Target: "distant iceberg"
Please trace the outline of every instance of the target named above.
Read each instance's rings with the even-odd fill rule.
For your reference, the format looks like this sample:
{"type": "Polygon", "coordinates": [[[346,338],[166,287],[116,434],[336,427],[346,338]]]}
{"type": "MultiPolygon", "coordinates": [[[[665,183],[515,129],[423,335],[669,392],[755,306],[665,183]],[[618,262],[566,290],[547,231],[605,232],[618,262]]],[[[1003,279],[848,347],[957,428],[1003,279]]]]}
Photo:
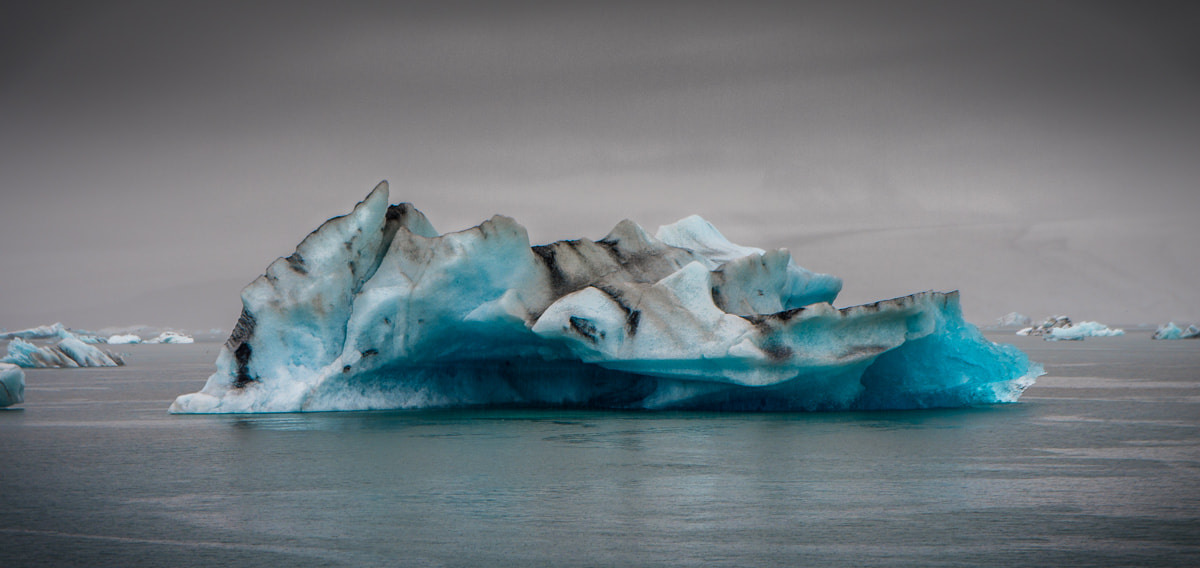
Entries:
{"type": "Polygon", "coordinates": [[[43,339],[57,337],[66,330],[62,323],[57,322],[50,325],[46,325],[10,332],[0,332],[0,340],[9,340],[18,338],[26,340],[35,339],[43,339]]]}
{"type": "Polygon", "coordinates": [[[132,333],[119,333],[109,336],[106,341],[109,345],[124,344],[189,344],[194,343],[194,338],[185,334],[173,331],[165,331],[155,337],[143,340],[139,335],[132,333]]]}
{"type": "Polygon", "coordinates": [[[39,339],[63,339],[68,334],[85,343],[101,343],[104,339],[89,332],[78,330],[68,330],[60,321],[50,325],[46,325],[10,332],[0,332],[0,340],[22,339],[26,340],[39,339]]]}
{"type": "Polygon", "coordinates": [[[64,367],[70,368],[79,367],[106,367],[124,365],[122,357],[110,352],[103,351],[83,341],[68,330],[61,329],[55,337],[60,340],[55,345],[39,346],[17,337],[12,339],[7,346],[7,355],[0,362],[13,364],[27,368],[64,367]]]}
{"type": "Polygon", "coordinates": [[[1060,315],[1047,318],[1044,322],[1036,326],[1025,328],[1016,332],[1017,335],[1034,336],[1041,336],[1047,341],[1070,340],[1082,340],[1087,337],[1103,337],[1122,336],[1126,333],[1121,329],[1110,328],[1103,324],[1094,321],[1072,322],[1069,317],[1060,315]]]}
{"type": "Polygon", "coordinates": [[[1030,317],[1018,312],[1011,312],[997,319],[994,325],[997,327],[1026,327],[1031,325],[1032,321],[1030,317]]]}
{"type": "Polygon", "coordinates": [[[0,363],[0,407],[7,407],[24,402],[25,376],[23,371],[18,365],[7,363],[0,363]]]}
{"type": "Polygon", "coordinates": [[[1200,328],[1193,324],[1184,329],[1179,328],[1174,322],[1170,322],[1164,326],[1158,328],[1151,339],[1160,340],[1195,339],[1200,339],[1200,328]]]}
{"type": "Polygon", "coordinates": [[[217,359],[217,369],[200,392],[179,396],[169,408],[173,413],[243,413],[509,405],[631,409],[820,410],[956,407],[1015,401],[1043,370],[1013,346],[992,343],[962,318],[958,293],[929,292],[842,309],[832,307],[842,280],[796,266],[787,250],[767,251],[733,244],[705,220],[694,216],[660,228],[653,237],[632,221],[622,221],[603,240],[572,240],[531,247],[524,227],[500,215],[464,231],[441,234],[411,204],[388,205],[388,188],[383,182],[348,215],[331,219],[303,240],[292,255],[277,260],[242,292],[243,312],[217,359]]]}
{"type": "Polygon", "coordinates": [[[166,331],[157,336],[157,337],[146,340],[142,343],[153,344],[189,344],[194,343],[194,338],[187,335],[172,331],[166,331]]]}
{"type": "Polygon", "coordinates": [[[1112,328],[1098,322],[1092,321],[1083,321],[1069,327],[1055,328],[1050,330],[1046,337],[1048,340],[1078,340],[1087,337],[1105,337],[1122,336],[1125,334],[1124,330],[1112,328]]]}

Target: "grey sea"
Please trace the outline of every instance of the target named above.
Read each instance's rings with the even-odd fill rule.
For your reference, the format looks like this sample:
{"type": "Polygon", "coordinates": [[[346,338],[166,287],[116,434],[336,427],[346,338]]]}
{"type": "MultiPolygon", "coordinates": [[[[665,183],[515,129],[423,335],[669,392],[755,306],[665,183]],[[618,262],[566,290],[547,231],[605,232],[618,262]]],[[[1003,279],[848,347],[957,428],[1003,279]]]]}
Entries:
{"type": "Polygon", "coordinates": [[[454,410],[219,416],[171,416],[165,410],[176,395],[197,390],[212,370],[219,344],[121,346],[130,364],[116,369],[29,370],[25,405],[0,412],[0,566],[850,566],[1200,566],[1200,341],[1151,341],[1145,332],[1055,344],[999,333],[990,338],[1017,344],[1049,371],[1017,404],[958,410],[815,414],[669,413],[523,410],[454,410]]]}

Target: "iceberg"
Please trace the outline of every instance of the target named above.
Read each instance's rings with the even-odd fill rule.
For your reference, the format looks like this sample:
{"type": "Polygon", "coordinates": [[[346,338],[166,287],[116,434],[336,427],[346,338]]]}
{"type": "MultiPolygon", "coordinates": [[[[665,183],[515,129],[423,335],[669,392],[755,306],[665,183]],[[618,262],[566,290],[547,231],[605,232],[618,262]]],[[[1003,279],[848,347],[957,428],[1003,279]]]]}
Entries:
{"type": "Polygon", "coordinates": [[[1030,317],[1018,312],[1011,312],[995,320],[995,327],[1027,327],[1031,325],[1032,321],[1030,317]]]}
{"type": "Polygon", "coordinates": [[[1179,328],[1174,322],[1169,322],[1165,326],[1158,328],[1153,335],[1151,339],[1160,340],[1195,339],[1200,339],[1200,328],[1193,324],[1184,329],[1179,328]]]}
{"type": "Polygon", "coordinates": [[[1071,340],[1077,341],[1089,337],[1104,337],[1121,336],[1125,334],[1124,330],[1112,328],[1095,321],[1072,322],[1068,316],[1059,315],[1050,317],[1037,326],[1029,327],[1017,331],[1016,335],[1031,336],[1039,336],[1048,341],[1071,340]]]}
{"type": "Polygon", "coordinates": [[[24,402],[25,376],[23,371],[19,366],[9,363],[0,363],[0,408],[10,406],[24,402]]]}
{"type": "Polygon", "coordinates": [[[67,333],[85,343],[97,343],[104,342],[103,338],[89,332],[78,330],[70,330],[64,327],[62,323],[57,322],[50,325],[44,325],[12,332],[0,332],[0,340],[10,340],[18,338],[26,340],[37,339],[51,339],[55,338],[62,339],[67,333]]]}
{"type": "Polygon", "coordinates": [[[962,318],[958,292],[928,292],[846,308],[833,307],[842,280],[799,267],[785,248],[771,251],[733,244],[703,218],[693,216],[660,228],[653,236],[632,221],[623,221],[601,240],[578,239],[532,246],[524,228],[509,217],[495,216],[467,230],[442,234],[412,204],[389,205],[387,183],[381,183],[347,215],[330,219],[241,291],[242,313],[217,358],[216,369],[199,392],[181,395],[170,406],[171,413],[236,413],[395,409],[500,405],[625,409],[685,409],[771,411],[955,407],[1012,402],[1044,371],[1013,346],[992,343],[962,318]]]}
{"type": "Polygon", "coordinates": [[[86,343],[69,331],[62,329],[57,333],[58,342],[53,345],[39,346],[17,337],[12,339],[7,346],[7,355],[0,362],[12,364],[27,368],[73,367],[107,367],[123,365],[124,361],[119,355],[99,349],[90,344],[86,343]]]}
{"type": "Polygon", "coordinates": [[[138,344],[142,342],[142,340],[137,334],[114,334],[107,338],[106,343],[111,345],[132,344],[138,344]]]}
{"type": "Polygon", "coordinates": [[[26,340],[35,339],[45,339],[59,336],[59,334],[66,331],[66,329],[61,322],[57,322],[50,325],[44,325],[17,331],[9,332],[0,332],[0,340],[10,340],[18,338],[26,340]]]}
{"type": "Polygon", "coordinates": [[[144,341],[144,343],[151,344],[189,344],[194,343],[194,338],[190,336],[171,331],[165,331],[156,337],[144,341]]]}
{"type": "Polygon", "coordinates": [[[1092,321],[1083,321],[1068,327],[1060,327],[1051,329],[1045,334],[1044,339],[1052,341],[1061,340],[1081,340],[1086,337],[1105,337],[1122,336],[1125,334],[1124,330],[1112,328],[1098,322],[1092,321]]]}

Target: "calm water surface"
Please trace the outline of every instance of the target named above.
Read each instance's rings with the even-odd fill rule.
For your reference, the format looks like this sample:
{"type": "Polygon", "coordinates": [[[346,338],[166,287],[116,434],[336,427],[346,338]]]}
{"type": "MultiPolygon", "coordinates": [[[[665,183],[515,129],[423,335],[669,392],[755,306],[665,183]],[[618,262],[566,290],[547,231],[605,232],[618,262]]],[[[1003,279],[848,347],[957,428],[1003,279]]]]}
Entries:
{"type": "Polygon", "coordinates": [[[218,344],[121,346],[131,363],[122,369],[28,370],[26,404],[0,414],[0,565],[5,566],[1040,566],[1200,566],[1200,341],[1152,342],[1146,334],[1058,343],[994,334],[1023,348],[1049,371],[1017,404],[966,410],[809,414],[747,414],[526,411],[431,411],[238,416],[170,416],[165,410],[175,395],[198,390],[212,368],[218,344]]]}

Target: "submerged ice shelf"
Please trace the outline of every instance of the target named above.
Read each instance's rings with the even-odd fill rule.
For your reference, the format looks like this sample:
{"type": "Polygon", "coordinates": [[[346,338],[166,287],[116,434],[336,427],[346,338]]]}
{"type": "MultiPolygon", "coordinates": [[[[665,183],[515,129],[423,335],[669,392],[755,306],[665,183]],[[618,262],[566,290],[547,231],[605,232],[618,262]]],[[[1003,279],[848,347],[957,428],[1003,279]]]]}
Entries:
{"type": "Polygon", "coordinates": [[[200,392],[179,396],[169,409],[176,413],[276,412],[507,405],[645,409],[818,410],[953,407],[1015,401],[1043,370],[1013,346],[991,343],[961,317],[957,292],[929,292],[842,309],[832,307],[842,281],[796,266],[786,250],[769,251],[732,244],[706,221],[694,216],[660,228],[653,237],[632,221],[622,221],[601,241],[573,240],[531,247],[525,229],[508,217],[496,216],[471,229],[439,235],[424,215],[408,204],[390,205],[385,181],[348,215],[331,219],[303,240],[292,255],[275,261],[242,292],[243,312],[217,359],[217,369],[200,392]]]}

